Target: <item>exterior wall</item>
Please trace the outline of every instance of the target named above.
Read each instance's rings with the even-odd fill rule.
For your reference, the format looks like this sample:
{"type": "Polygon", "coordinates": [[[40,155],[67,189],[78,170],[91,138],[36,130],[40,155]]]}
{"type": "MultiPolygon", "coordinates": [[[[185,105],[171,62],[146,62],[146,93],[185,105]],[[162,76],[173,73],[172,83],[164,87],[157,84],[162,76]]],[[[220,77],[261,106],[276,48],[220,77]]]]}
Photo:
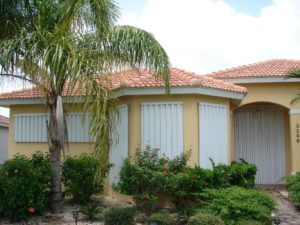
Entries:
{"type": "MultiPolygon", "coordinates": [[[[225,104],[228,108],[228,149],[232,149],[231,142],[232,137],[230,136],[231,122],[230,108],[231,104],[229,99],[223,98],[198,95],[174,95],[170,96],[164,95],[158,96],[129,96],[120,98],[120,104],[127,104],[129,112],[129,144],[128,142],[129,155],[133,155],[136,148],[139,148],[141,144],[141,104],[145,102],[166,102],[175,101],[183,103],[183,135],[184,151],[191,150],[191,158],[189,162],[190,166],[198,164],[199,158],[199,102],[206,102],[218,104],[225,104]]],[[[9,158],[13,157],[15,154],[19,153],[24,154],[29,156],[36,151],[40,151],[44,152],[48,151],[48,147],[47,143],[14,143],[14,114],[39,113],[48,113],[43,105],[18,105],[16,106],[11,106],[10,122],[11,128],[9,132],[9,158]]],[[[92,152],[93,148],[93,144],[83,143],[69,143],[69,146],[65,154],[74,155],[86,152],[92,152]]],[[[105,193],[113,197],[127,201],[132,201],[128,196],[121,195],[112,191],[108,184],[108,179],[105,186],[105,193]]],[[[80,106],[71,106],[67,105],[66,107],[67,111],[80,112],[80,106]]],[[[231,158],[232,153],[229,153],[229,161],[231,158]]]]}
{"type": "Polygon", "coordinates": [[[244,105],[253,103],[264,102],[276,104],[280,105],[286,108],[285,119],[286,156],[286,171],[287,175],[288,175],[295,171],[300,171],[300,144],[297,140],[297,124],[300,124],[300,113],[296,113],[290,114],[290,110],[300,109],[300,103],[291,104],[292,99],[298,94],[300,93],[299,86],[300,88],[300,83],[266,83],[244,84],[237,84],[245,87],[248,89],[248,93],[246,96],[241,102],[239,106],[240,107],[244,105]]]}
{"type": "Polygon", "coordinates": [[[8,153],[8,138],[9,134],[8,136],[9,129],[8,127],[4,127],[0,126],[0,164],[2,164],[6,159],[7,161],[8,153]]]}
{"type": "MultiPolygon", "coordinates": [[[[228,149],[232,148],[232,143],[230,134],[231,126],[230,100],[225,98],[214,97],[199,95],[175,95],[169,96],[129,96],[120,98],[120,104],[127,104],[129,108],[129,154],[133,154],[136,148],[140,147],[141,143],[141,104],[144,102],[166,102],[175,101],[183,103],[183,135],[184,149],[185,151],[192,150],[192,153],[190,161],[190,165],[197,164],[199,159],[199,120],[198,105],[200,101],[219,104],[223,104],[228,106],[228,131],[229,135],[228,140],[228,149]]],[[[11,158],[17,153],[21,153],[29,156],[37,150],[44,152],[48,151],[48,147],[47,143],[18,143],[14,142],[14,114],[39,113],[47,113],[45,107],[40,105],[17,105],[15,106],[11,106],[10,123],[9,138],[9,152],[8,157],[11,158]]],[[[79,154],[83,152],[91,152],[93,149],[93,145],[86,143],[69,143],[69,152],[67,148],[66,153],[72,155],[79,154]]],[[[72,106],[68,106],[66,107],[68,111],[79,112],[81,107],[72,106]]],[[[230,153],[229,155],[229,160],[232,158],[230,153]]]]}
{"type": "MultiPolygon", "coordinates": [[[[160,102],[164,101],[166,102],[175,101],[183,103],[183,135],[184,151],[192,150],[191,158],[189,162],[190,165],[198,164],[199,158],[199,120],[198,105],[200,101],[227,105],[230,109],[230,103],[229,99],[197,95],[174,95],[172,96],[143,96],[125,97],[121,98],[121,104],[128,104],[129,108],[129,154],[133,155],[136,148],[140,147],[141,143],[141,103],[146,102],[160,102]]],[[[228,149],[231,149],[230,142],[230,135],[227,140],[229,144],[228,149]]],[[[230,122],[230,113],[228,111],[228,118],[230,122]]],[[[230,128],[230,123],[228,124],[229,134],[230,128]]]]}

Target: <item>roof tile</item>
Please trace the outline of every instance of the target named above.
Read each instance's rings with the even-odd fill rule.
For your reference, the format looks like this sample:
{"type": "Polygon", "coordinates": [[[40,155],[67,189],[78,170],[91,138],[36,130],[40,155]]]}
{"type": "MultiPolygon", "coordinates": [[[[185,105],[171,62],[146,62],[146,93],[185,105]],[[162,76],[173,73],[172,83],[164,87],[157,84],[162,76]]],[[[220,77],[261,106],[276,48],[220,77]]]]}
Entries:
{"type": "Polygon", "coordinates": [[[254,77],[281,77],[286,76],[289,71],[296,69],[300,69],[300,60],[275,59],[271,60],[270,60],[252,64],[244,65],[223,70],[222,70],[208,74],[207,75],[207,76],[219,79],[226,79],[254,77]]]}
{"type": "MultiPolygon", "coordinates": [[[[171,87],[200,87],[209,88],[233,92],[246,93],[246,88],[219,80],[212,78],[189,72],[180,69],[172,68],[170,72],[170,83],[171,87]]],[[[113,90],[124,88],[135,88],[160,87],[164,87],[164,81],[157,79],[154,75],[147,71],[131,70],[129,71],[122,72],[101,77],[99,82],[109,81],[109,88],[113,90]]],[[[0,99],[19,99],[36,98],[41,97],[40,92],[36,86],[32,88],[15,91],[8,93],[4,93],[0,94],[0,99]]],[[[78,96],[83,92],[81,87],[77,86],[72,90],[71,96],[78,96]]],[[[63,92],[63,96],[68,96],[68,83],[63,92]]]]}

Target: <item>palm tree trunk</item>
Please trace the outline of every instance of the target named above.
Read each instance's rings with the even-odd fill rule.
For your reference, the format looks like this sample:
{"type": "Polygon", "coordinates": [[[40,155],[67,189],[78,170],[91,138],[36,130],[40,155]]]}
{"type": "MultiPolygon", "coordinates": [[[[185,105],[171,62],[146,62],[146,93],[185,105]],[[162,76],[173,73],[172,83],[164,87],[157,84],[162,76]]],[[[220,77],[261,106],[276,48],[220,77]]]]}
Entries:
{"type": "Polygon", "coordinates": [[[62,213],[63,211],[63,202],[62,193],[61,182],[62,178],[61,169],[61,156],[62,146],[61,139],[59,136],[58,125],[56,119],[56,114],[55,105],[57,104],[53,104],[50,111],[50,118],[48,126],[48,141],[51,161],[51,165],[53,176],[52,180],[51,181],[51,211],[54,213],[62,213]]]}

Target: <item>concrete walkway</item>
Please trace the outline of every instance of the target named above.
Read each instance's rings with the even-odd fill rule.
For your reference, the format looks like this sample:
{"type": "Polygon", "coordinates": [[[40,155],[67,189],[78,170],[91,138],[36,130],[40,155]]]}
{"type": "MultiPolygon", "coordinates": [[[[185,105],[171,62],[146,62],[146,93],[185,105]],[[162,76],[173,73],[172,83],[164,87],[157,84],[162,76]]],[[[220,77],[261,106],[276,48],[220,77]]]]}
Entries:
{"type": "Polygon", "coordinates": [[[285,190],[273,190],[269,192],[271,193],[271,195],[275,198],[277,205],[276,207],[278,211],[277,210],[277,215],[280,217],[281,221],[280,225],[300,225],[300,211],[297,210],[294,206],[287,198],[287,191],[285,190]]]}

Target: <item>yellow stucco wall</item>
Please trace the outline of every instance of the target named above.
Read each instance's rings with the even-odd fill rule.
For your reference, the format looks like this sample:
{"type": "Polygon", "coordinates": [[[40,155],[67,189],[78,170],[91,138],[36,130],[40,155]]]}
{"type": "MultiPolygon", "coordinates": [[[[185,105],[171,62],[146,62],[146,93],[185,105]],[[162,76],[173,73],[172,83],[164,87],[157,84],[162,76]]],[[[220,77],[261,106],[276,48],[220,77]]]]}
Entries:
{"type": "MultiPolygon", "coordinates": [[[[133,155],[136,148],[140,147],[141,143],[141,104],[144,102],[169,102],[171,101],[183,103],[183,133],[184,151],[192,150],[192,153],[190,161],[190,165],[197,164],[199,159],[199,119],[198,106],[199,102],[206,102],[228,105],[228,116],[230,121],[230,103],[229,99],[223,98],[198,95],[177,95],[169,96],[161,95],[159,96],[132,96],[120,98],[120,104],[127,104],[129,111],[129,154],[133,155]]],[[[9,135],[9,158],[18,153],[29,155],[38,150],[43,151],[47,151],[48,149],[47,143],[18,143],[14,142],[14,114],[39,113],[47,113],[43,105],[19,105],[11,107],[10,122],[11,129],[9,135]]],[[[66,153],[72,155],[79,154],[83,152],[91,152],[93,148],[93,145],[85,143],[70,143],[66,153]]],[[[80,111],[80,107],[76,107],[66,106],[67,111],[80,111]]],[[[228,138],[228,149],[231,149],[231,135],[228,138]]],[[[230,122],[228,126],[230,132],[230,122]]]]}
{"type": "Polygon", "coordinates": [[[278,104],[290,109],[291,108],[299,108],[300,104],[299,103],[297,104],[291,105],[291,101],[296,95],[300,93],[300,83],[266,83],[244,84],[236,84],[246,87],[248,91],[248,93],[244,99],[242,101],[240,105],[243,105],[258,102],[266,102],[278,104]]]}

